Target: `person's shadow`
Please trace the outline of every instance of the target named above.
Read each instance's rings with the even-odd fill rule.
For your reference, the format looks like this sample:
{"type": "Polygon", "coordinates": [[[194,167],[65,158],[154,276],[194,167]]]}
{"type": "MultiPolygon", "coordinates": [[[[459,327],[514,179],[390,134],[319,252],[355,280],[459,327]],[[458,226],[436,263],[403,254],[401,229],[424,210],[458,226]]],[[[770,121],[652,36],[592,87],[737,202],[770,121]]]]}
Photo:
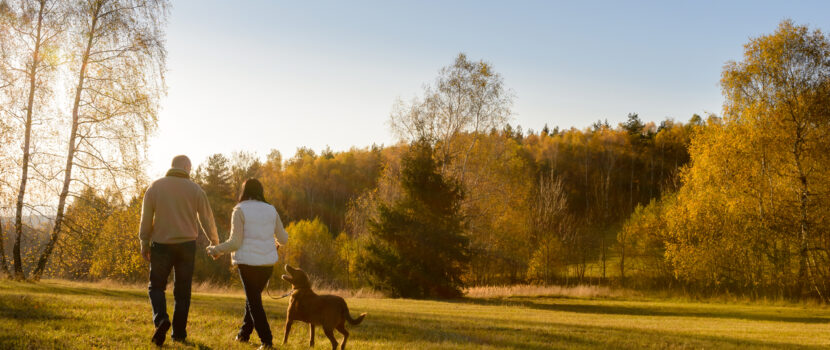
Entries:
{"type": "Polygon", "coordinates": [[[181,345],[201,350],[212,350],[212,348],[202,343],[196,342],[194,342],[190,340],[186,340],[182,341],[173,341],[169,344],[174,345],[181,345]]]}

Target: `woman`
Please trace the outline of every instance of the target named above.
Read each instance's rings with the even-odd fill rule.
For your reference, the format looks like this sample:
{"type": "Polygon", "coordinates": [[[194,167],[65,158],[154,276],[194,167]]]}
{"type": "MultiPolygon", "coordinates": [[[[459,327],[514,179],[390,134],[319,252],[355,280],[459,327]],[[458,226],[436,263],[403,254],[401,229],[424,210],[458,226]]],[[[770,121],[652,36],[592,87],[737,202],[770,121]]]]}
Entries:
{"type": "Polygon", "coordinates": [[[279,245],[287,244],[288,237],[276,209],[264,200],[262,184],[257,180],[252,178],[245,181],[238,203],[233,209],[231,232],[228,240],[218,245],[207,247],[207,253],[215,258],[231,251],[232,263],[237,266],[246,296],[246,305],[243,323],[235,339],[242,342],[248,342],[251,333],[255,329],[262,343],[261,349],[272,349],[272,335],[262,303],[261,294],[271,276],[274,264],[278,261],[277,247],[274,241],[275,235],[279,245]]]}

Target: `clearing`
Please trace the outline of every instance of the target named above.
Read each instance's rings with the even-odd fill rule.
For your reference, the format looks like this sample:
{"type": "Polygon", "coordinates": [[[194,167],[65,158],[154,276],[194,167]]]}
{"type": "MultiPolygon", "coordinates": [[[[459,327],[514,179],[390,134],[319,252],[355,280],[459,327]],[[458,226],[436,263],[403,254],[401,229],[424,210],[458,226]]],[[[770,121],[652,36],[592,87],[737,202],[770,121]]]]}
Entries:
{"type": "MultiPolygon", "coordinates": [[[[358,326],[347,326],[351,333],[348,349],[632,349],[652,348],[687,349],[774,348],[817,349],[830,347],[830,309],[824,306],[708,303],[646,298],[587,298],[531,296],[500,298],[470,298],[454,301],[360,298],[347,298],[352,315],[368,312],[367,319],[358,326]]],[[[144,288],[61,281],[27,283],[4,280],[0,284],[0,348],[44,349],[137,348],[154,349],[149,339],[153,330],[150,305],[144,288]]],[[[220,293],[200,293],[193,294],[188,330],[189,343],[184,345],[167,340],[165,349],[252,349],[260,344],[255,334],[248,345],[233,342],[242,314],[244,297],[240,292],[220,293]]],[[[287,348],[281,345],[287,299],[275,300],[263,297],[277,348],[308,349],[308,327],[302,323],[294,325],[287,348]]],[[[329,343],[321,331],[317,331],[315,349],[329,349],[329,343]]],[[[168,310],[172,310],[171,285],[168,289],[168,310]]]]}

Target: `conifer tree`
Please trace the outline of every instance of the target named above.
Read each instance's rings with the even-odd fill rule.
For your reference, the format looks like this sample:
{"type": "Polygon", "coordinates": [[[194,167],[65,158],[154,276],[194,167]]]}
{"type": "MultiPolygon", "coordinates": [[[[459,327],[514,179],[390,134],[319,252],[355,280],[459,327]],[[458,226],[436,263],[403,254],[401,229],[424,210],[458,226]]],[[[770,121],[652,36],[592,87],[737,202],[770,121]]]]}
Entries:
{"type": "Polygon", "coordinates": [[[434,157],[434,150],[429,143],[422,140],[414,143],[402,159],[401,185],[403,197],[390,206],[381,203],[378,208],[378,219],[369,221],[369,229],[372,239],[362,263],[369,276],[369,284],[394,296],[418,298],[429,297],[447,298],[461,296],[463,283],[461,277],[470,258],[467,237],[463,235],[463,220],[460,214],[460,205],[463,195],[460,185],[455,181],[447,179],[439,173],[440,168],[434,157]]]}

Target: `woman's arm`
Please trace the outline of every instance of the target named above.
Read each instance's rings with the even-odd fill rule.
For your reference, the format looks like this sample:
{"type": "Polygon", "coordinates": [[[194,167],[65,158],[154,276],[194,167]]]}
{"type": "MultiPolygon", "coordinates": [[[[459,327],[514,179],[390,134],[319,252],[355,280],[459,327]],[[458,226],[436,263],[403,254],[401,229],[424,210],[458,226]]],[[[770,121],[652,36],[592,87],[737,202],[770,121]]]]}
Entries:
{"type": "Polygon", "coordinates": [[[276,221],[274,234],[279,245],[284,245],[288,243],[288,237],[287,233],[284,228],[283,224],[280,217],[278,213],[276,213],[276,221]]]}
{"type": "Polygon", "coordinates": [[[213,248],[213,251],[218,255],[238,250],[242,245],[244,233],[244,216],[241,208],[235,207],[232,213],[231,233],[227,241],[218,245],[213,248]]]}

